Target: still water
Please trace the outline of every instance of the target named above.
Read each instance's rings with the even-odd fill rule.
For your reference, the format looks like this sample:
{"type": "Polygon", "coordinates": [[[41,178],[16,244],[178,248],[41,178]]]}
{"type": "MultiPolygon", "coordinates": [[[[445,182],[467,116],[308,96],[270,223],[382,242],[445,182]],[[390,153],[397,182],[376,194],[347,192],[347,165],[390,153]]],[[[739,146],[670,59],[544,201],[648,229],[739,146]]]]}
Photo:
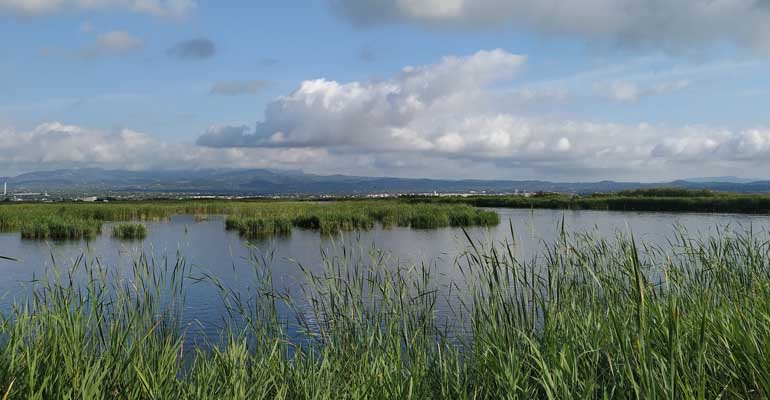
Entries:
{"type": "MultiPolygon", "coordinates": [[[[272,254],[271,270],[276,286],[290,289],[306,279],[298,264],[315,271],[321,271],[321,250],[334,255],[341,241],[366,248],[376,245],[402,264],[432,264],[443,281],[461,280],[461,274],[453,264],[456,257],[469,248],[467,239],[461,229],[414,230],[406,228],[376,229],[331,237],[323,237],[317,232],[294,229],[290,236],[255,242],[242,239],[236,232],[226,232],[221,216],[200,221],[191,216],[177,216],[166,222],[147,224],[148,236],[144,241],[122,241],[110,238],[110,225],[104,227],[104,234],[91,241],[48,242],[22,240],[18,233],[0,233],[0,255],[18,258],[18,262],[0,260],[0,311],[7,311],[14,303],[26,298],[30,290],[30,282],[54,269],[63,270],[70,266],[83,254],[87,260],[97,260],[109,268],[123,268],[143,253],[161,262],[166,256],[173,265],[178,254],[184,256],[193,276],[213,275],[229,288],[246,291],[253,283],[253,263],[249,256],[272,254]]],[[[744,231],[750,229],[766,236],[770,228],[770,217],[765,216],[541,210],[522,210],[496,209],[503,222],[497,227],[468,229],[469,236],[488,243],[510,240],[512,227],[519,256],[530,257],[537,255],[544,243],[552,242],[559,237],[562,220],[568,232],[591,232],[598,236],[611,238],[619,234],[633,233],[637,240],[652,244],[664,244],[682,228],[692,236],[704,238],[715,234],[719,230],[744,231]]],[[[218,333],[225,311],[218,290],[210,284],[198,283],[187,286],[185,321],[204,334],[210,335],[218,333]]]]}

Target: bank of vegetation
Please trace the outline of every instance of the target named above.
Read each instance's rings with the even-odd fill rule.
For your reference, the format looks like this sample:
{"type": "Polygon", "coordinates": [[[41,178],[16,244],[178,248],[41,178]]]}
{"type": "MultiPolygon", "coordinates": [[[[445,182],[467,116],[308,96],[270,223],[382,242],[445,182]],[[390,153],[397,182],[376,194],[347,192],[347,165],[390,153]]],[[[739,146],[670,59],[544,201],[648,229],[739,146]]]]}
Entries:
{"type": "MultiPolygon", "coordinates": [[[[451,226],[463,227],[478,226],[493,226],[499,224],[499,218],[496,212],[481,210],[465,204],[429,204],[405,202],[394,200],[369,200],[363,201],[312,202],[306,201],[281,202],[275,201],[181,201],[133,202],[102,204],[65,203],[53,204],[0,204],[0,231],[10,232],[19,231],[24,239],[88,239],[97,236],[106,222],[142,222],[166,220],[175,215],[194,215],[199,219],[211,215],[226,215],[226,228],[238,231],[245,236],[285,235],[290,233],[292,228],[314,229],[326,234],[359,229],[369,229],[378,223],[387,228],[396,226],[429,229],[451,226]]],[[[116,237],[131,238],[118,233],[116,237]]]]}
{"type": "Polygon", "coordinates": [[[762,194],[739,194],[704,191],[695,191],[673,188],[624,191],[610,194],[574,195],[551,193],[539,193],[528,196],[510,195],[491,196],[409,197],[404,201],[420,203],[465,204],[482,207],[587,210],[622,211],[694,212],[714,213],[770,214],[770,195],[762,194]]]}
{"type": "Polygon", "coordinates": [[[0,325],[0,393],[7,399],[81,398],[86,399],[427,399],[577,399],[592,398],[757,399],[770,397],[770,248],[766,236],[724,234],[705,243],[683,235],[668,248],[649,248],[628,238],[608,241],[587,236],[563,237],[534,259],[517,259],[515,244],[487,246],[474,242],[455,265],[466,279],[452,284],[449,292],[437,290],[431,266],[399,265],[376,250],[344,249],[326,256],[319,273],[306,268],[302,294],[280,293],[274,287],[269,265],[255,263],[252,295],[227,290],[213,278],[195,283],[219,285],[228,310],[220,338],[212,338],[198,347],[185,340],[190,327],[181,323],[189,270],[183,261],[158,263],[141,257],[130,272],[111,277],[80,263],[61,275],[49,274],[36,284],[35,295],[3,315],[0,325]],[[443,300],[456,304],[450,322],[441,318],[436,305],[443,300]],[[293,309],[290,317],[278,314],[278,309],[293,309]],[[90,277],[79,285],[77,275],[90,277]]]}

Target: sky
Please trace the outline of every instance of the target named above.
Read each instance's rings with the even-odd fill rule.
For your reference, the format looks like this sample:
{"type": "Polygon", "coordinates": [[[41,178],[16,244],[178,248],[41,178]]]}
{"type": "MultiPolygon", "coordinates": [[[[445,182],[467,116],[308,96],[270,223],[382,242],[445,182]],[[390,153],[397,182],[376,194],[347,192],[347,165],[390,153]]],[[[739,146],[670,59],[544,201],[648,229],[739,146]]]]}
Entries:
{"type": "Polygon", "coordinates": [[[0,0],[0,176],[61,168],[150,169],[245,168],[300,169],[308,173],[460,179],[544,179],[562,181],[627,180],[651,182],[694,177],[727,176],[766,179],[770,161],[770,0],[227,0],[0,0]]]}

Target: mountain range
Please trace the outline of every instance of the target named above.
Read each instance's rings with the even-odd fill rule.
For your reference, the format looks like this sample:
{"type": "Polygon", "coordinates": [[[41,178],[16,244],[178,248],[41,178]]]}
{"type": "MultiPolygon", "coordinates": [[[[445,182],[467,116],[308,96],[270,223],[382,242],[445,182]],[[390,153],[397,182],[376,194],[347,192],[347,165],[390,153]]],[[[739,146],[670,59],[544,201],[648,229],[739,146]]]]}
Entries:
{"type": "Polygon", "coordinates": [[[357,195],[381,193],[448,193],[487,192],[491,193],[534,192],[544,191],[582,194],[654,187],[675,187],[749,193],[770,192],[770,180],[747,180],[731,177],[686,179],[668,182],[652,183],[606,181],[590,182],[553,182],[538,180],[466,180],[422,179],[307,174],[301,171],[262,169],[152,170],[144,171],[89,169],[68,169],[62,170],[32,172],[10,177],[0,177],[0,184],[7,181],[9,193],[31,192],[104,194],[112,192],[235,195],[357,195]]]}

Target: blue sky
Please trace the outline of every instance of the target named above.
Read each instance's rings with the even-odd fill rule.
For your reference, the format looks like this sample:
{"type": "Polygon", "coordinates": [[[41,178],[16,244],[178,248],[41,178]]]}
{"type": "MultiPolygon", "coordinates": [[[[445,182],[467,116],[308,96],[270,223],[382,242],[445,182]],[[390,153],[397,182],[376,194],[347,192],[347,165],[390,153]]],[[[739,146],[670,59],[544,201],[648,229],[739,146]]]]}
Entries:
{"type": "Polygon", "coordinates": [[[661,0],[379,0],[241,1],[167,0],[0,0],[0,76],[0,175],[55,168],[291,168],[316,173],[451,178],[486,178],[580,180],[615,179],[652,181],[687,177],[734,175],[762,179],[770,161],[770,81],[767,77],[770,48],[770,8],[761,0],[684,0],[674,4],[661,0]]]}

